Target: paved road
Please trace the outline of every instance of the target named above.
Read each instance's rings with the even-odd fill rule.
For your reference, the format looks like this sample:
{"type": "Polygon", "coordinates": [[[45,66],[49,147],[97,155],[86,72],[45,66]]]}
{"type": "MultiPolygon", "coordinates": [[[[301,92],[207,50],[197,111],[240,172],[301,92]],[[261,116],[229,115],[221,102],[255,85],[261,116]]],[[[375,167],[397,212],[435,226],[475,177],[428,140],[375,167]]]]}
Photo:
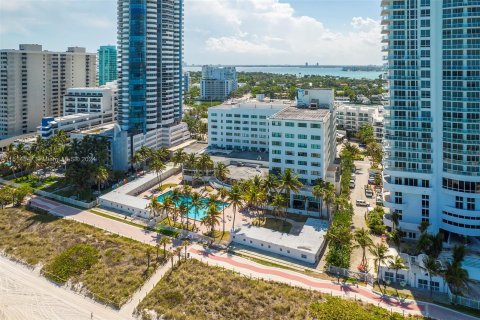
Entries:
{"type": "Polygon", "coordinates": [[[125,320],[134,318],[121,314],[117,311],[99,304],[72,291],[55,285],[39,275],[39,271],[33,271],[22,265],[9,260],[6,257],[0,256],[0,320],[90,320],[92,312],[94,320],[125,320]]]}
{"type": "Polygon", "coordinates": [[[32,197],[31,202],[34,205],[49,211],[53,214],[73,220],[94,226],[98,228],[136,240],[148,244],[155,245],[159,237],[157,233],[146,230],[118,221],[94,214],[90,212],[71,207],[52,200],[41,197],[32,197]]]}
{"type": "Polygon", "coordinates": [[[311,277],[288,270],[264,266],[243,258],[223,253],[215,253],[205,250],[198,246],[192,246],[189,250],[192,256],[210,264],[217,265],[240,273],[246,276],[285,283],[330,294],[347,298],[360,300],[380,306],[389,310],[407,314],[423,314],[439,320],[474,320],[478,318],[459,313],[455,311],[435,305],[411,301],[401,304],[394,300],[387,300],[373,292],[368,288],[363,287],[345,286],[338,285],[332,282],[311,277]]]}

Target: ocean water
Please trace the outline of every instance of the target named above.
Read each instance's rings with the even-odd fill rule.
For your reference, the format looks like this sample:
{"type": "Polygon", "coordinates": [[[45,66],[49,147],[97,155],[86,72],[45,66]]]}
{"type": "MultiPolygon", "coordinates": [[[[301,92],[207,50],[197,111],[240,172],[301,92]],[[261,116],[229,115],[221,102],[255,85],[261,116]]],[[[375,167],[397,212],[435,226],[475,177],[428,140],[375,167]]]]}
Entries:
{"type": "MultiPolygon", "coordinates": [[[[378,71],[343,71],[341,67],[311,67],[305,68],[292,66],[280,67],[272,67],[266,66],[264,67],[238,67],[236,68],[238,72],[261,72],[277,74],[291,74],[299,76],[310,75],[345,77],[357,79],[376,79],[383,73],[378,71]]],[[[201,71],[201,67],[183,67],[184,71],[201,71]]]]}

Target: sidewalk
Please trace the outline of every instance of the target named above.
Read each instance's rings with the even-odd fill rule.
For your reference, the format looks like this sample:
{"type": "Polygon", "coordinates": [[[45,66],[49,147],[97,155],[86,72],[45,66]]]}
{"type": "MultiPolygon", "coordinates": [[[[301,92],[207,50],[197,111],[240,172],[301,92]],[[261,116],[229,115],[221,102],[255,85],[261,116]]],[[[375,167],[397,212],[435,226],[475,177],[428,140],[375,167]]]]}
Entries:
{"type": "Polygon", "coordinates": [[[272,267],[268,267],[240,257],[231,255],[224,253],[209,252],[198,246],[192,246],[189,251],[192,256],[206,263],[223,267],[227,269],[233,270],[248,277],[252,277],[269,281],[276,281],[311,290],[317,290],[321,292],[345,298],[359,300],[376,305],[401,314],[422,315],[432,317],[441,320],[473,320],[477,318],[464,314],[434,304],[411,301],[406,301],[402,304],[396,300],[388,298],[384,298],[367,287],[344,286],[333,283],[330,281],[314,278],[291,271],[272,267]]]}

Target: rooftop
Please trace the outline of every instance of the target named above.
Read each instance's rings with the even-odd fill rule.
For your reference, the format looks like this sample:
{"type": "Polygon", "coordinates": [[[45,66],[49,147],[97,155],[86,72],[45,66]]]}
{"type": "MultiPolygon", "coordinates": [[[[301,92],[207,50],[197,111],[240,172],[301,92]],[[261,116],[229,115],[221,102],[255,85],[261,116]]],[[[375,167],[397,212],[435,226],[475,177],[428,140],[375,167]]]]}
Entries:
{"type": "Polygon", "coordinates": [[[260,101],[255,99],[249,99],[247,100],[231,100],[224,103],[218,106],[213,107],[208,109],[222,109],[227,110],[239,108],[262,109],[279,109],[284,108],[288,106],[293,106],[294,102],[287,100],[275,100],[265,99],[264,101],[260,101]]]}
{"type": "Polygon", "coordinates": [[[291,106],[287,107],[271,116],[270,119],[278,119],[301,120],[323,120],[326,116],[330,114],[330,110],[326,109],[318,109],[300,108],[291,106]]]}
{"type": "Polygon", "coordinates": [[[91,128],[82,130],[82,129],[74,131],[74,133],[87,134],[106,134],[114,129],[116,123],[114,122],[103,125],[91,128]]]}
{"type": "Polygon", "coordinates": [[[321,249],[328,227],[328,222],[323,220],[308,218],[305,224],[298,235],[283,233],[264,228],[251,226],[243,226],[235,231],[236,234],[241,234],[249,238],[259,240],[264,242],[273,243],[284,247],[315,254],[321,249]]]}

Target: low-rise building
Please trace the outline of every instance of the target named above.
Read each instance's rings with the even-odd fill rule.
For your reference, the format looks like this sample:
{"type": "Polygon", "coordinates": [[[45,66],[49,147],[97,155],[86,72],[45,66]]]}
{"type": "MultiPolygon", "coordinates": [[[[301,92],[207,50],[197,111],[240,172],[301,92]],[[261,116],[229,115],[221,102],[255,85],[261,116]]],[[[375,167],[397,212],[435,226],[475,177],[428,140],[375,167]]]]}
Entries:
{"type": "Polygon", "coordinates": [[[41,124],[38,128],[38,133],[43,139],[47,139],[51,138],[56,135],[59,131],[63,131],[67,133],[71,132],[75,130],[85,129],[89,129],[103,124],[112,122],[111,115],[106,117],[100,113],[94,113],[90,114],[86,113],[79,113],[60,117],[46,117],[42,118],[41,124]]]}
{"type": "Polygon", "coordinates": [[[337,123],[339,128],[347,131],[355,133],[360,129],[362,125],[367,124],[373,125],[375,121],[379,119],[383,119],[383,105],[370,105],[348,104],[338,104],[336,108],[337,114],[337,123]]]}
{"type": "Polygon", "coordinates": [[[322,220],[309,218],[304,225],[298,234],[283,233],[264,228],[245,225],[233,231],[231,237],[232,242],[282,256],[313,265],[317,262],[320,255],[326,244],[325,237],[328,227],[328,222],[322,220]]]}

